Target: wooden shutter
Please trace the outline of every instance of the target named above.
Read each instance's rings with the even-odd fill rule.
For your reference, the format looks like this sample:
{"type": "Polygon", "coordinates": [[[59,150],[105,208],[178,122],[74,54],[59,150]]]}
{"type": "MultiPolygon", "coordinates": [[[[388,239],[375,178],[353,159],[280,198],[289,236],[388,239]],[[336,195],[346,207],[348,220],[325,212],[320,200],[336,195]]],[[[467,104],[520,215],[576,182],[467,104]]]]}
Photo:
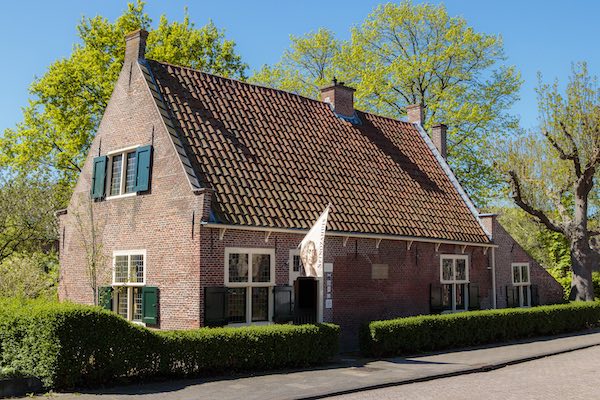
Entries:
{"type": "Polygon", "coordinates": [[[279,323],[285,323],[293,320],[294,315],[293,311],[293,290],[292,286],[286,285],[279,286],[275,286],[273,289],[274,297],[274,310],[273,321],[279,323]]]}
{"type": "Polygon", "coordinates": [[[430,313],[438,313],[443,310],[442,297],[442,287],[438,285],[434,286],[433,284],[430,284],[430,313]]]}
{"type": "Polygon", "coordinates": [[[469,298],[469,310],[476,310],[480,309],[479,289],[479,285],[470,283],[468,286],[469,298]]]}
{"type": "Polygon", "coordinates": [[[112,311],[112,303],[113,305],[112,296],[112,287],[108,286],[103,286],[105,287],[99,287],[97,291],[98,297],[98,305],[101,307],[110,311],[112,311]]]}
{"type": "Polygon", "coordinates": [[[507,308],[512,308],[520,306],[517,304],[518,300],[518,297],[517,297],[513,286],[506,286],[506,296],[507,308]]]}
{"type": "Polygon", "coordinates": [[[91,194],[93,199],[103,198],[105,194],[105,184],[106,174],[107,160],[108,160],[107,156],[102,156],[94,158],[93,163],[93,168],[92,183],[91,194]]]}
{"type": "Polygon", "coordinates": [[[228,288],[224,287],[204,287],[204,325],[209,327],[222,326],[226,325],[228,322],[228,288]]]}
{"type": "Polygon", "coordinates": [[[538,286],[536,285],[532,285],[530,286],[531,294],[530,292],[531,298],[531,306],[539,306],[540,304],[539,297],[539,293],[538,286]]]}
{"type": "Polygon", "coordinates": [[[142,192],[150,190],[149,189],[152,146],[148,145],[140,147],[136,150],[136,169],[135,192],[142,192]]]}
{"type": "Polygon", "coordinates": [[[147,324],[156,325],[158,320],[158,287],[142,287],[142,321],[147,324]]]}

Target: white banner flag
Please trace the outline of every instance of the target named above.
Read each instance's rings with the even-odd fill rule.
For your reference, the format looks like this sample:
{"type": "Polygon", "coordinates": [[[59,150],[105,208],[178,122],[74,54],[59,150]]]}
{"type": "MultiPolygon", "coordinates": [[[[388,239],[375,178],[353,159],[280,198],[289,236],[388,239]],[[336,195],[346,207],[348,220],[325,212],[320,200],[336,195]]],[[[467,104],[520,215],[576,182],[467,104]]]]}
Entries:
{"type": "Polygon", "coordinates": [[[300,244],[300,256],[303,266],[304,266],[305,276],[319,277],[323,277],[323,262],[324,240],[328,216],[330,205],[328,205],[316,222],[312,227],[300,244]]]}

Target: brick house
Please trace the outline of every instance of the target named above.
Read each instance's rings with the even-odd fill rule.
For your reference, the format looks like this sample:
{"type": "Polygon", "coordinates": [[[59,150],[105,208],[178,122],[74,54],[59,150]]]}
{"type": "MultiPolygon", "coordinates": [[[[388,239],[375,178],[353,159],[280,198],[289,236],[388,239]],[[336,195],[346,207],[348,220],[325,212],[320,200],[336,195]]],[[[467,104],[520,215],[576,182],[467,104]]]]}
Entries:
{"type": "Polygon", "coordinates": [[[410,105],[406,122],[354,110],[352,89],[336,82],[322,91],[323,102],[144,58],[146,31],[138,31],[126,36],[125,62],[67,209],[60,212],[60,299],[93,304],[96,285],[99,303],[128,319],[161,329],[181,329],[215,325],[287,322],[298,318],[299,309],[308,320],[333,322],[342,325],[344,345],[353,346],[358,326],[364,321],[410,315],[508,306],[524,306],[561,301],[562,288],[512,240],[492,215],[480,216],[445,161],[445,125],[432,128],[432,140],[421,126],[422,108],[410,105]],[[328,202],[332,205],[325,242],[325,276],[320,281],[302,277],[297,246],[328,202]],[[97,266],[87,273],[92,258],[97,266]]]}

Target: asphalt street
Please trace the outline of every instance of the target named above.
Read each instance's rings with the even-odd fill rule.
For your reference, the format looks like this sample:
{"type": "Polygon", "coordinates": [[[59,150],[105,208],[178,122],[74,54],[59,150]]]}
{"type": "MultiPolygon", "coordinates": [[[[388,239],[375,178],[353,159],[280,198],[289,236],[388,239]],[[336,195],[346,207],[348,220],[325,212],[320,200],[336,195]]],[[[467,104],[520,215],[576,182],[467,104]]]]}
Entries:
{"type": "Polygon", "coordinates": [[[384,400],[389,399],[428,399],[445,400],[468,399],[505,400],[516,399],[523,400],[584,399],[591,400],[600,399],[600,345],[585,349],[548,357],[506,367],[488,372],[482,372],[418,383],[409,384],[333,397],[328,398],[345,400],[372,399],[384,400]]]}

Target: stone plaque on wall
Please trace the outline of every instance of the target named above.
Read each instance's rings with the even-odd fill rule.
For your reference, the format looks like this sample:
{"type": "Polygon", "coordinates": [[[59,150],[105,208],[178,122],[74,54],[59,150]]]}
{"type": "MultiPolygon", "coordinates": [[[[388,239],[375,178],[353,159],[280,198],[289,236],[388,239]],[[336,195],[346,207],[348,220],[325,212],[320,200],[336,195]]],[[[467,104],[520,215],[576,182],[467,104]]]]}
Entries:
{"type": "Polygon", "coordinates": [[[388,279],[388,276],[389,268],[388,264],[372,264],[372,279],[388,279]]]}

